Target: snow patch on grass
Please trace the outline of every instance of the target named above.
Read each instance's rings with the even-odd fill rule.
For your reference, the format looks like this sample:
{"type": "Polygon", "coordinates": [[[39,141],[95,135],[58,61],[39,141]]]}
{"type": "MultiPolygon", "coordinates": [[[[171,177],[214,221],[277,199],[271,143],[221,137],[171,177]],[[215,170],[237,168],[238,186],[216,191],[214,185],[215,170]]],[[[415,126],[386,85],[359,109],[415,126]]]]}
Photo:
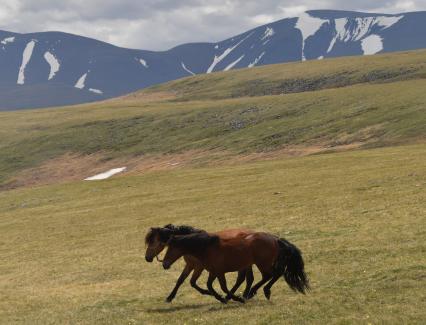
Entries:
{"type": "Polygon", "coordinates": [[[103,173],[92,176],[85,179],[87,181],[98,180],[102,180],[110,178],[112,176],[122,172],[126,170],[128,168],[126,167],[122,167],[118,168],[115,168],[103,173]]]}

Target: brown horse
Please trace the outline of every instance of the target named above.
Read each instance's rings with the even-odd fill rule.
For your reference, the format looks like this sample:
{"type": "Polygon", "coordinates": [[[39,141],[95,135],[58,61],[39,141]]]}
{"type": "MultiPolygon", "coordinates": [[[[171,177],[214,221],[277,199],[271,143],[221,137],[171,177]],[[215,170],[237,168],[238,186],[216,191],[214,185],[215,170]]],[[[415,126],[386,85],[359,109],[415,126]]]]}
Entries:
{"type": "Polygon", "coordinates": [[[237,281],[236,285],[229,291],[226,282],[225,273],[245,270],[255,264],[262,274],[262,278],[250,291],[248,298],[253,297],[261,286],[268,282],[264,289],[264,293],[267,299],[270,299],[272,285],[282,276],[293,291],[303,293],[310,288],[308,278],[304,271],[304,263],[300,250],[288,241],[266,233],[259,232],[233,238],[221,238],[214,234],[204,232],[187,235],[172,236],[168,242],[168,249],[163,261],[163,267],[167,269],[182,256],[192,256],[200,261],[203,267],[210,272],[207,284],[209,290],[215,298],[223,303],[223,298],[213,289],[213,281],[218,278],[223,291],[227,294],[227,298],[232,297],[235,291],[242,282],[237,281]]]}
{"type": "MultiPolygon", "coordinates": [[[[156,256],[159,261],[158,256],[164,249],[167,243],[172,236],[181,235],[185,235],[197,233],[205,233],[205,231],[188,226],[175,226],[170,224],[163,227],[156,227],[150,229],[145,238],[145,242],[147,246],[145,257],[147,262],[152,262],[156,256]]],[[[201,288],[197,285],[197,281],[203,272],[204,268],[197,258],[186,254],[184,257],[186,264],[173,289],[165,301],[171,302],[176,295],[179,288],[192,271],[193,273],[190,282],[191,286],[204,295],[209,295],[213,294],[209,290],[201,288]]],[[[252,268],[250,267],[247,269],[239,272],[235,290],[240,286],[242,282],[246,279],[246,288],[243,296],[247,297],[250,291],[254,278],[252,268]]],[[[218,237],[225,239],[244,237],[252,233],[251,231],[238,229],[232,229],[230,230],[226,230],[215,233],[218,237]]],[[[242,301],[239,297],[233,296],[232,298],[238,301],[242,301]]]]}

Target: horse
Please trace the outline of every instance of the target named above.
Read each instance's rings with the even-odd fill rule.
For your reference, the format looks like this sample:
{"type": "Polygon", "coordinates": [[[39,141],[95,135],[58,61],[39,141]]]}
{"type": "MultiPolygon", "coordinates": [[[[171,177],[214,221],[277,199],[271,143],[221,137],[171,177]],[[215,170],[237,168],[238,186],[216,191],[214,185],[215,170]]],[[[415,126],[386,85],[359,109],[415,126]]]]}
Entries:
{"type": "MultiPolygon", "coordinates": [[[[162,262],[157,256],[165,249],[167,243],[172,236],[181,235],[187,235],[197,233],[205,233],[204,230],[194,228],[190,226],[177,226],[170,224],[163,227],[154,227],[150,229],[146,235],[145,240],[147,247],[145,256],[146,262],[152,262],[154,258],[162,262]]],[[[209,295],[213,294],[209,290],[201,288],[196,284],[204,269],[198,260],[198,259],[189,255],[185,255],[184,258],[186,264],[173,289],[166,299],[166,302],[171,302],[175,297],[179,288],[190,274],[193,272],[190,282],[191,286],[203,295],[209,295]]],[[[253,272],[251,266],[245,270],[239,271],[236,283],[238,286],[235,290],[246,280],[246,288],[242,296],[247,298],[254,280],[253,272]]],[[[214,233],[218,236],[225,239],[248,236],[252,232],[247,230],[239,229],[231,229],[214,233]]],[[[241,301],[240,297],[233,296],[232,299],[239,301],[241,301]]]]}
{"type": "Polygon", "coordinates": [[[227,299],[232,296],[241,283],[237,282],[235,286],[229,291],[226,282],[225,273],[239,271],[250,268],[255,263],[262,275],[262,279],[251,289],[247,297],[249,299],[256,295],[258,289],[267,283],[263,290],[265,297],[269,300],[271,296],[271,286],[282,276],[292,290],[305,294],[309,287],[309,281],[304,269],[304,263],[301,252],[296,246],[286,240],[267,233],[260,232],[252,233],[244,237],[226,238],[221,238],[215,234],[201,232],[187,235],[180,235],[172,236],[167,243],[168,248],[162,263],[164,269],[169,269],[173,263],[182,256],[192,256],[200,261],[202,265],[209,273],[207,284],[208,289],[215,298],[222,302],[224,298],[213,289],[213,283],[217,277],[222,289],[227,295],[227,299]]]}

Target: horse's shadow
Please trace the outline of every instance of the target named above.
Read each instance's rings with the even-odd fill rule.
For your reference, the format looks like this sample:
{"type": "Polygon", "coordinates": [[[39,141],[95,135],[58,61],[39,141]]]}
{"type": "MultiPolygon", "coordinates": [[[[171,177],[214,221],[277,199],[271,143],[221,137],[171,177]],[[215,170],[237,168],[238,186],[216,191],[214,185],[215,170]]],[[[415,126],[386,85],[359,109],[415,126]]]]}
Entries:
{"type": "Polygon", "coordinates": [[[171,306],[155,308],[150,308],[145,311],[151,313],[170,313],[183,310],[191,310],[206,309],[206,311],[212,311],[212,312],[220,310],[228,310],[240,308],[247,306],[249,304],[241,304],[235,303],[223,305],[223,304],[212,302],[213,303],[201,304],[187,304],[183,305],[171,306]]]}

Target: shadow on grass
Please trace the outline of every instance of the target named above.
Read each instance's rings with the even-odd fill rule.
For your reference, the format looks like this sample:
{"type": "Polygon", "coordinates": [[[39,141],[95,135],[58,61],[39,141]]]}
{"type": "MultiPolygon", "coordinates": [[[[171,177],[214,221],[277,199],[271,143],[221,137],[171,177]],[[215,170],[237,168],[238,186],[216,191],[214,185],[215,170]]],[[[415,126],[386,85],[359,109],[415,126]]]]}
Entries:
{"type": "MultiPolygon", "coordinates": [[[[237,303],[232,303],[224,304],[214,302],[206,304],[189,304],[173,306],[171,305],[165,307],[153,308],[146,309],[146,312],[151,313],[170,313],[178,311],[205,309],[205,311],[212,311],[212,312],[220,310],[228,310],[240,308],[250,305],[250,303],[243,304],[237,303]]],[[[271,304],[270,302],[266,302],[262,301],[263,302],[257,302],[258,305],[271,304]]]]}

